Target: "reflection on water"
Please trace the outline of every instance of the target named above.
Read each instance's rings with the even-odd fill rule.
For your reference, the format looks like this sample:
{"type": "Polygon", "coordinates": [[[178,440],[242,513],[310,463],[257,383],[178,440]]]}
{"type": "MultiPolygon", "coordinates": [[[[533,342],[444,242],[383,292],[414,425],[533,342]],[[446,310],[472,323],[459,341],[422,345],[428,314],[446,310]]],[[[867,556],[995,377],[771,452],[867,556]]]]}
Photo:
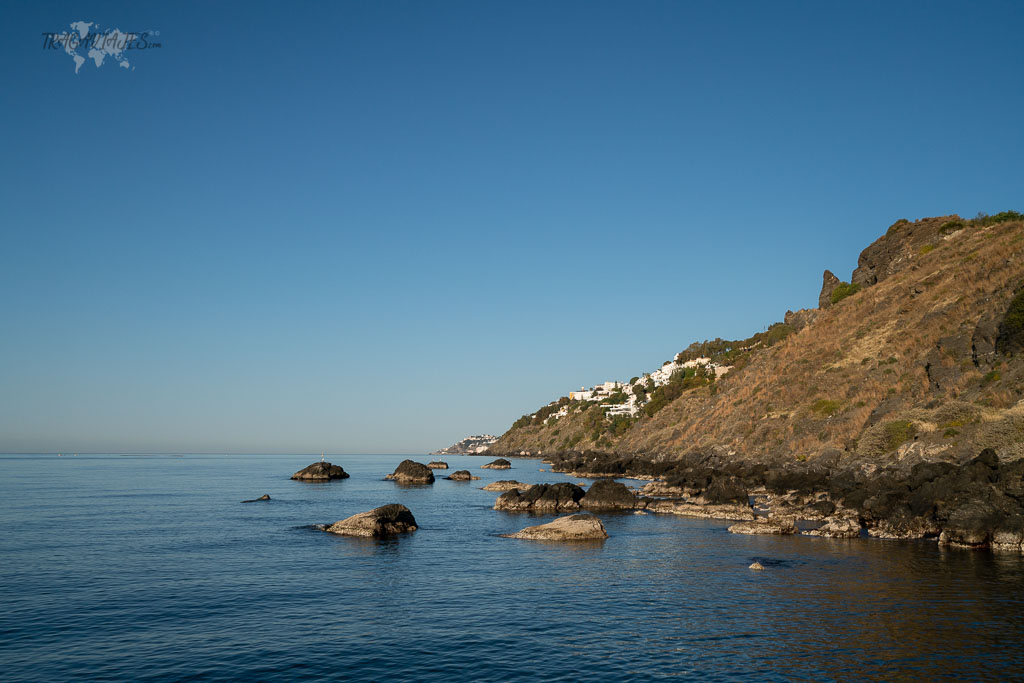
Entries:
{"type": "Polygon", "coordinates": [[[539,543],[499,536],[554,517],[491,510],[496,494],[479,490],[490,481],[512,476],[528,483],[570,480],[518,460],[512,473],[479,469],[486,459],[449,456],[449,465],[483,477],[471,487],[440,479],[432,486],[402,487],[381,478],[406,456],[337,458],[352,478],[318,485],[287,480],[309,456],[192,457],[178,458],[0,458],[0,554],[0,658],[11,680],[181,678],[284,680],[303,677],[360,680],[606,680],[672,678],[715,680],[1016,678],[1024,660],[1019,643],[1024,632],[1024,560],[1020,556],[940,548],[933,543],[727,534],[727,523],[662,515],[600,514],[611,537],[597,544],[539,543]],[[384,540],[342,537],[310,529],[394,501],[411,508],[421,528],[412,535],[384,540]],[[271,502],[242,506],[254,491],[271,494],[271,502]],[[759,573],[746,568],[756,560],[766,567],[759,573]]]}

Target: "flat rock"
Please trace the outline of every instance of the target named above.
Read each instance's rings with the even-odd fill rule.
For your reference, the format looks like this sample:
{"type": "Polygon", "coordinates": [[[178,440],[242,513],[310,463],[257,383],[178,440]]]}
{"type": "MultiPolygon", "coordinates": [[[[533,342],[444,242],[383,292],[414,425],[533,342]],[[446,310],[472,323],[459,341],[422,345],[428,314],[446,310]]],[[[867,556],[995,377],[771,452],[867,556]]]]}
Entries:
{"type": "Polygon", "coordinates": [[[709,519],[730,520],[755,520],[755,515],[748,505],[731,504],[717,505],[696,503],[685,501],[661,500],[643,499],[637,503],[652,512],[673,514],[683,516],[709,519]]]}
{"type": "Polygon", "coordinates": [[[460,470],[454,472],[448,476],[444,479],[455,481],[464,481],[477,480],[481,478],[471,474],[468,470],[460,470]]]}
{"type": "Polygon", "coordinates": [[[533,540],[560,541],[575,541],[600,540],[609,537],[600,519],[590,514],[576,514],[556,519],[549,523],[525,528],[517,533],[505,535],[506,537],[533,540]]]}
{"type": "Polygon", "coordinates": [[[823,525],[818,528],[804,532],[805,535],[835,538],[855,538],[859,536],[861,532],[861,525],[855,517],[827,517],[823,525]]]}
{"type": "Polygon", "coordinates": [[[511,469],[511,462],[503,458],[499,458],[491,462],[483,465],[482,464],[481,468],[488,469],[511,469]]]}
{"type": "Polygon", "coordinates": [[[486,485],[481,489],[487,491],[492,491],[503,492],[517,489],[521,491],[527,491],[532,485],[512,480],[499,480],[486,485]]]}
{"type": "Polygon", "coordinates": [[[449,465],[445,462],[441,461],[432,461],[427,464],[427,468],[434,469],[448,469],[449,465]]]}
{"type": "Polygon", "coordinates": [[[240,502],[244,503],[248,503],[266,501],[272,500],[268,494],[264,494],[264,495],[256,499],[246,500],[240,502]]]}
{"type": "Polygon", "coordinates": [[[421,463],[406,459],[398,465],[393,473],[386,476],[386,479],[395,481],[401,484],[432,484],[435,480],[432,470],[427,466],[421,463]]]}
{"type": "Polygon", "coordinates": [[[763,534],[768,535],[788,535],[797,533],[797,528],[794,519],[790,517],[780,518],[770,518],[760,517],[752,521],[741,522],[728,527],[729,532],[738,534],[759,535],[763,534]]]}
{"type": "Polygon", "coordinates": [[[379,507],[367,512],[360,513],[334,523],[325,529],[329,532],[347,536],[370,537],[377,538],[411,532],[417,530],[417,524],[410,510],[401,504],[390,504],[379,507]]]}
{"type": "Polygon", "coordinates": [[[291,480],[316,481],[325,481],[348,478],[350,475],[345,472],[342,467],[325,461],[318,461],[297,472],[291,476],[291,480]]]}

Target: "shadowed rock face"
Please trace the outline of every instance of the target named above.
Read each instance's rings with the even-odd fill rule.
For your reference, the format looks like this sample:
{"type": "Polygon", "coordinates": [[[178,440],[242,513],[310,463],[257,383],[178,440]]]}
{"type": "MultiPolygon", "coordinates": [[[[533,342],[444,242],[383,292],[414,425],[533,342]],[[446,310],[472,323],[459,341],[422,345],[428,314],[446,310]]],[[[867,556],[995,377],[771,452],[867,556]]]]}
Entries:
{"type": "Polygon", "coordinates": [[[600,540],[609,537],[600,519],[590,514],[576,514],[557,519],[549,523],[525,528],[517,533],[505,535],[506,537],[533,540],[570,541],[600,540]]]}
{"type": "Polygon", "coordinates": [[[378,538],[411,532],[417,530],[417,524],[410,510],[401,504],[390,504],[379,507],[367,512],[357,514],[335,523],[325,529],[329,532],[347,536],[370,537],[378,538]]]}
{"type": "Polygon", "coordinates": [[[320,461],[316,462],[297,472],[291,476],[291,480],[320,481],[324,481],[348,478],[350,475],[345,472],[341,466],[330,464],[332,463],[320,461]]]}
{"type": "Polygon", "coordinates": [[[427,466],[428,468],[433,469],[448,469],[449,465],[445,462],[441,461],[431,461],[427,466]]]}
{"type": "Polygon", "coordinates": [[[823,283],[821,291],[819,295],[819,308],[824,309],[832,305],[831,298],[832,293],[841,283],[838,277],[834,275],[831,271],[826,269],[823,274],[823,283]]]}
{"type": "Polygon", "coordinates": [[[636,504],[636,495],[623,484],[610,479],[604,479],[595,481],[580,502],[581,506],[588,509],[603,510],[614,510],[633,509],[636,504]]]}
{"type": "Polygon", "coordinates": [[[454,471],[451,475],[445,477],[445,479],[455,481],[464,481],[477,480],[480,478],[472,475],[469,471],[465,470],[454,471]]]}
{"type": "Polygon", "coordinates": [[[503,458],[499,458],[489,463],[481,466],[482,468],[487,469],[511,469],[511,462],[503,458]]]}
{"type": "Polygon", "coordinates": [[[406,459],[399,464],[393,473],[386,476],[386,479],[393,480],[399,483],[406,484],[432,484],[435,479],[431,469],[421,463],[406,459]]]}
{"type": "Polygon", "coordinates": [[[544,511],[553,512],[578,510],[580,506],[579,502],[584,496],[584,490],[575,484],[567,483],[543,484],[534,485],[524,492],[514,489],[502,494],[497,500],[494,506],[495,510],[520,511],[544,511]]]}

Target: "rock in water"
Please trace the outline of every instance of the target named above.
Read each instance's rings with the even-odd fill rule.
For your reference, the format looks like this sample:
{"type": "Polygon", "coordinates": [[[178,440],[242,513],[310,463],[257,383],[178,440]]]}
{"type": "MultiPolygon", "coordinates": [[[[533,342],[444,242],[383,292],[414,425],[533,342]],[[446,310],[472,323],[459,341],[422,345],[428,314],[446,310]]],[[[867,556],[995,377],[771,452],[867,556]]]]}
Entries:
{"type": "Polygon", "coordinates": [[[455,481],[464,481],[477,480],[480,478],[472,475],[469,471],[465,470],[454,471],[451,475],[445,477],[445,479],[455,481]]]}
{"type": "Polygon", "coordinates": [[[557,519],[549,523],[536,526],[527,527],[517,533],[505,535],[506,537],[534,540],[578,541],[603,539],[609,537],[600,519],[590,514],[576,514],[557,519]]]}
{"type": "Polygon", "coordinates": [[[499,480],[482,487],[482,490],[489,491],[497,491],[504,492],[516,489],[523,491],[527,491],[532,485],[512,480],[499,480]]]}
{"type": "Polygon", "coordinates": [[[584,490],[575,484],[567,483],[539,484],[531,486],[527,491],[521,493],[518,489],[512,489],[499,496],[494,505],[494,509],[512,511],[532,511],[555,512],[574,511],[580,508],[579,502],[584,496],[584,490]]]}
{"type": "Polygon", "coordinates": [[[432,470],[424,464],[407,459],[398,465],[393,473],[386,476],[386,479],[392,480],[402,484],[432,484],[435,480],[432,470]]]}
{"type": "Polygon", "coordinates": [[[357,514],[335,523],[326,528],[328,532],[348,536],[371,537],[377,538],[415,531],[418,526],[410,510],[401,504],[390,504],[379,507],[367,512],[357,514]]]}
{"type": "Polygon", "coordinates": [[[264,501],[270,501],[271,499],[268,494],[264,494],[264,495],[256,499],[246,500],[240,502],[244,503],[248,503],[264,501]]]}
{"type": "Polygon", "coordinates": [[[747,521],[738,523],[728,527],[728,531],[732,533],[753,535],[758,534],[765,534],[788,535],[797,533],[797,529],[794,518],[790,517],[776,519],[772,518],[759,517],[753,521],[747,521]]]}
{"type": "Polygon", "coordinates": [[[487,469],[511,469],[511,462],[503,458],[499,458],[491,462],[481,466],[482,468],[487,469]]]}
{"type": "Polygon", "coordinates": [[[593,483],[590,488],[580,502],[581,507],[598,510],[621,510],[634,509],[636,502],[636,495],[623,484],[610,479],[602,479],[593,483]]]}
{"type": "Polygon", "coordinates": [[[750,565],[749,569],[758,571],[762,571],[764,570],[764,566],[759,562],[756,561],[750,565]]]}
{"type": "Polygon", "coordinates": [[[427,466],[428,468],[433,469],[448,469],[449,465],[445,462],[441,461],[431,461],[427,466]]]}
{"type": "Polygon", "coordinates": [[[336,465],[323,461],[319,461],[314,463],[292,475],[291,479],[295,480],[316,481],[328,481],[334,479],[341,479],[348,478],[350,475],[345,472],[341,466],[336,465]]]}

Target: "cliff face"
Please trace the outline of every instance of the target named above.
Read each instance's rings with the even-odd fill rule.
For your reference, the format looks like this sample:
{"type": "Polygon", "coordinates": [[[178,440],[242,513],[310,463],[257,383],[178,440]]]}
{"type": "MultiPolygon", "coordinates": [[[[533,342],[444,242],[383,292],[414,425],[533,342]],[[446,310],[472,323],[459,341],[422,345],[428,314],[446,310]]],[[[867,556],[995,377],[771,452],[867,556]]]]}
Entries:
{"type": "Polygon", "coordinates": [[[909,454],[953,460],[976,455],[983,448],[992,447],[1002,459],[1024,458],[1024,223],[1016,213],[969,221],[950,216],[898,223],[861,253],[850,284],[834,282],[826,275],[819,310],[788,313],[780,342],[755,344],[740,357],[735,369],[711,384],[689,388],[654,415],[613,423],[590,404],[570,403],[569,414],[559,419],[523,420],[491,446],[490,452],[547,454],[587,449],[666,460],[697,451],[715,451],[741,460],[780,457],[803,460],[837,452],[868,459],[901,458],[909,454]]]}

